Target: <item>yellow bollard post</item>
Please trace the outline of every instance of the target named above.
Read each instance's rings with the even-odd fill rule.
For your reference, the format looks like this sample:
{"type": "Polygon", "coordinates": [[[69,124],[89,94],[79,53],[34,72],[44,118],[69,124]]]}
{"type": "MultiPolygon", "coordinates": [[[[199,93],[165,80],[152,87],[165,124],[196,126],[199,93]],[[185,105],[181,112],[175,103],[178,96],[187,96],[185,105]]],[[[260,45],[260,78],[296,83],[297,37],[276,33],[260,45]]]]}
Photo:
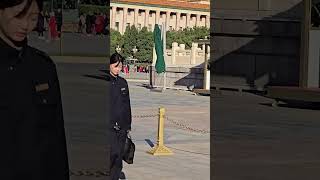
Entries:
{"type": "Polygon", "coordinates": [[[154,156],[171,155],[174,153],[168,148],[164,145],[164,126],[165,114],[165,110],[164,108],[160,108],[159,110],[159,114],[158,131],[158,136],[157,145],[149,151],[147,152],[150,154],[154,155],[154,156]]]}

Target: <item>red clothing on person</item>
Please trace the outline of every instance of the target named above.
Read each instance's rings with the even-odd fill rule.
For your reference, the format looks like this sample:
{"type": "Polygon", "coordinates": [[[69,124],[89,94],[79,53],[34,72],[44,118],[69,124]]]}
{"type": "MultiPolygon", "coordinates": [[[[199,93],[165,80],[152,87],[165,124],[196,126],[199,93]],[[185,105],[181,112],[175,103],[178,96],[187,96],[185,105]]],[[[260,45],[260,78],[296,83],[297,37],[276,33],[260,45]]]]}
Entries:
{"type": "Polygon", "coordinates": [[[53,39],[57,38],[58,34],[57,29],[57,24],[55,16],[51,16],[53,17],[50,17],[49,24],[51,39],[53,39]]]}
{"type": "Polygon", "coordinates": [[[104,20],[103,16],[97,16],[96,21],[95,27],[96,26],[95,28],[97,33],[102,33],[104,26],[104,20]]]}

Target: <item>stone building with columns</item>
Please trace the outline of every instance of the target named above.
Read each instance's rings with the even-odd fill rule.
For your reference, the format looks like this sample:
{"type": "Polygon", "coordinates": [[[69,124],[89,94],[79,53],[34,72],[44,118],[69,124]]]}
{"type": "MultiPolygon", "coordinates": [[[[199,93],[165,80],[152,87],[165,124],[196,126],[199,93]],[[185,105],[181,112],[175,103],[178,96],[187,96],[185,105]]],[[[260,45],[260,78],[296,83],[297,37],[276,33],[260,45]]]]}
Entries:
{"type": "Polygon", "coordinates": [[[135,25],[139,30],[143,27],[147,27],[149,31],[153,31],[155,24],[161,25],[165,23],[167,30],[181,30],[185,28],[190,27],[191,28],[195,26],[200,27],[210,27],[210,0],[112,0],[110,8],[110,27],[113,29],[118,31],[123,34],[127,26],[135,25]]]}

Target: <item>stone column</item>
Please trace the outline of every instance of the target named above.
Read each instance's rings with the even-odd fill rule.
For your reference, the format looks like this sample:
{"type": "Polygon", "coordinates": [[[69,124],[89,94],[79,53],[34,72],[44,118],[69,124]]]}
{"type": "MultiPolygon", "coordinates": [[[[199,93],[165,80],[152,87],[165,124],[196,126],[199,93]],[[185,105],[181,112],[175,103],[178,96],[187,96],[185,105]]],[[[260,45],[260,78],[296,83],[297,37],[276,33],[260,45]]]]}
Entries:
{"type": "Polygon", "coordinates": [[[157,10],[156,13],[156,20],[155,24],[159,24],[160,14],[160,10],[157,10]]]}
{"type": "Polygon", "coordinates": [[[176,51],[179,49],[178,44],[177,42],[173,42],[172,45],[172,56],[171,54],[172,60],[172,65],[175,65],[176,63],[176,51]]]}
{"type": "Polygon", "coordinates": [[[199,14],[197,14],[196,26],[198,27],[202,25],[200,24],[201,22],[201,15],[199,14]]]}
{"type": "Polygon", "coordinates": [[[190,19],[191,15],[192,14],[187,13],[186,16],[186,28],[189,28],[190,26],[190,21],[191,17],[190,19]]]}
{"type": "Polygon", "coordinates": [[[178,56],[184,56],[186,53],[185,48],[185,44],[181,44],[180,43],[179,48],[178,56]]]}
{"type": "Polygon", "coordinates": [[[147,9],[145,11],[145,27],[149,28],[148,27],[149,25],[149,15],[150,11],[151,10],[147,9]]]}
{"type": "Polygon", "coordinates": [[[172,12],[168,11],[166,13],[166,29],[169,30],[170,22],[170,17],[171,13],[172,12]]]}
{"type": "Polygon", "coordinates": [[[124,33],[126,29],[127,19],[128,12],[128,8],[126,7],[124,7],[123,10],[123,20],[122,29],[122,33],[124,33]]]}
{"type": "Polygon", "coordinates": [[[210,28],[210,16],[208,14],[206,17],[206,27],[209,28],[210,28]]]}
{"type": "Polygon", "coordinates": [[[176,14],[176,30],[179,30],[180,28],[180,22],[181,14],[182,13],[178,12],[176,14]]]}
{"type": "Polygon", "coordinates": [[[211,48],[210,50],[210,45],[207,45],[207,53],[208,61],[210,61],[210,52],[211,48]]]}
{"type": "Polygon", "coordinates": [[[113,16],[112,11],[112,7],[110,7],[110,12],[109,16],[110,14],[110,18],[109,21],[110,19],[109,25],[110,23],[109,27],[112,28],[112,22],[113,16]]]}
{"type": "Polygon", "coordinates": [[[112,16],[111,23],[111,28],[114,29],[115,27],[116,13],[116,11],[117,7],[112,7],[112,14],[111,12],[112,16]]]}
{"type": "Polygon", "coordinates": [[[198,43],[192,43],[191,52],[191,59],[190,63],[192,64],[196,64],[196,54],[198,47],[198,43]]]}
{"type": "Polygon", "coordinates": [[[138,22],[138,19],[139,9],[137,8],[138,9],[134,9],[134,24],[137,29],[138,22]]]}

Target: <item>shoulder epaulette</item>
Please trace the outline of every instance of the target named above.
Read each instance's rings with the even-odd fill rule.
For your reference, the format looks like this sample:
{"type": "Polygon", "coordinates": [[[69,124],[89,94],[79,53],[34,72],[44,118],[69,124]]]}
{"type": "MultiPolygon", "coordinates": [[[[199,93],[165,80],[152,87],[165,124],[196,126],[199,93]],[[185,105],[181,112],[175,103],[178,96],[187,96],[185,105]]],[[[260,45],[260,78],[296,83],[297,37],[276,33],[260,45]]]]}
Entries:
{"type": "Polygon", "coordinates": [[[41,57],[46,61],[49,63],[53,63],[53,62],[50,56],[46,53],[42,51],[32,47],[29,47],[31,51],[32,51],[36,54],[41,57]]]}

